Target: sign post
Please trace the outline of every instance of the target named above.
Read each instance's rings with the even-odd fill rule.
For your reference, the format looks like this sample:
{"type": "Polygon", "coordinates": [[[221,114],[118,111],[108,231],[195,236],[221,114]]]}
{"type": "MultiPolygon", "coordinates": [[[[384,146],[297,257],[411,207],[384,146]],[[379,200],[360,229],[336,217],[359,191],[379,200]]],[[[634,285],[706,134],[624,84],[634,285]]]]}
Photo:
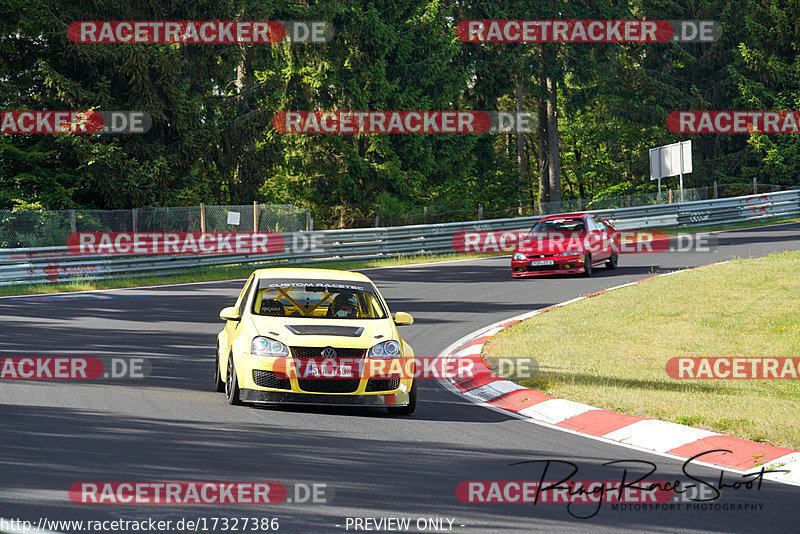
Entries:
{"type": "Polygon", "coordinates": [[[692,172],[692,164],[691,141],[685,141],[655,148],[649,150],[650,172],[650,180],[658,180],[658,202],[661,203],[661,179],[665,177],[669,177],[678,175],[680,180],[680,202],[684,203],[683,174],[692,172]]]}

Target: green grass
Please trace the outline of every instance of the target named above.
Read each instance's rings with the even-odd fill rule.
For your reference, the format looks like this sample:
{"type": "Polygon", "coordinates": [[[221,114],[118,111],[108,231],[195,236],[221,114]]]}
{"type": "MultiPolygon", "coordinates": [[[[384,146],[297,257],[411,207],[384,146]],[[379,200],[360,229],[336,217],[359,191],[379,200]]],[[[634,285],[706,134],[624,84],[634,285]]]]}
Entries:
{"type": "Polygon", "coordinates": [[[560,397],[629,414],[675,422],[743,438],[791,448],[800,448],[800,380],[673,380],[666,375],[665,364],[672,357],[797,357],[800,353],[800,250],[744,260],[740,259],[724,264],[660,277],[577,302],[531,318],[501,332],[485,345],[484,357],[519,356],[535,358],[541,367],[538,377],[518,381],[524,385],[560,397]]]}
{"type": "Polygon", "coordinates": [[[187,269],[184,273],[168,275],[159,275],[102,280],[93,280],[89,279],[65,283],[44,283],[0,286],[0,296],[70,292],[169,284],[242,279],[247,278],[255,269],[273,267],[304,267],[352,270],[376,267],[384,267],[487,257],[492,254],[452,254],[439,255],[411,255],[380,259],[353,261],[340,261],[288,264],[264,263],[247,266],[187,269]]]}

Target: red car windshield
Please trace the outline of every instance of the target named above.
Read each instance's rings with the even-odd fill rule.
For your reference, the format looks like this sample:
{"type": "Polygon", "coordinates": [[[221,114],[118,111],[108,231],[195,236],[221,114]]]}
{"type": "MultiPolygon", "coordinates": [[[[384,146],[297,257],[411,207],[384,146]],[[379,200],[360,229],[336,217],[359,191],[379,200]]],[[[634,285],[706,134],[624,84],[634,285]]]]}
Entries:
{"type": "Polygon", "coordinates": [[[561,219],[555,219],[539,220],[531,230],[531,234],[542,232],[582,232],[586,231],[586,226],[583,218],[565,218],[561,219]]]}

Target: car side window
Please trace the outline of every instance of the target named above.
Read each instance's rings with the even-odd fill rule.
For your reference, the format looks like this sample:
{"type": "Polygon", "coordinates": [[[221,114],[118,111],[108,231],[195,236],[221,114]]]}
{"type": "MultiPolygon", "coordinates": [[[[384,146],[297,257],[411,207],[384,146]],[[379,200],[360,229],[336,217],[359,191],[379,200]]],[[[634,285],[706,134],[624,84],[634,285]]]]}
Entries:
{"type": "Polygon", "coordinates": [[[248,302],[253,289],[257,285],[255,282],[255,276],[251,277],[236,304],[236,307],[240,315],[244,315],[244,312],[246,308],[246,303],[248,302]]]}
{"type": "Polygon", "coordinates": [[[593,219],[596,225],[600,231],[608,231],[608,228],[604,222],[595,216],[593,219]]]}
{"type": "Polygon", "coordinates": [[[600,229],[598,226],[594,217],[588,217],[586,218],[587,226],[587,231],[596,231],[600,229]]]}

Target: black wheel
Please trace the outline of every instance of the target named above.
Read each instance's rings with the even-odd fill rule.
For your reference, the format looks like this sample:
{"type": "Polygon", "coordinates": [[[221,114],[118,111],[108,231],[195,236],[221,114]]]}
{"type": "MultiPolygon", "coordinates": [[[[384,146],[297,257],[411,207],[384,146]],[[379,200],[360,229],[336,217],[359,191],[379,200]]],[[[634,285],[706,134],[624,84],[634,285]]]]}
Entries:
{"type": "Polygon", "coordinates": [[[216,392],[225,392],[225,382],[222,381],[220,369],[219,352],[219,348],[217,345],[217,349],[215,359],[214,387],[216,392]]]}
{"type": "Polygon", "coordinates": [[[592,274],[592,261],[591,254],[587,252],[584,257],[584,268],[585,270],[583,274],[586,277],[590,277],[592,274]]]}
{"type": "Polygon", "coordinates": [[[617,268],[618,264],[618,254],[615,253],[610,256],[605,265],[607,269],[612,270],[617,268]]]}
{"type": "Polygon", "coordinates": [[[387,406],[387,410],[390,415],[412,415],[415,411],[417,400],[417,384],[415,380],[409,393],[409,402],[407,406],[399,406],[395,407],[391,406],[387,406]]]}
{"type": "Polygon", "coordinates": [[[234,405],[241,405],[240,392],[237,377],[232,354],[230,354],[228,360],[227,373],[225,385],[225,395],[229,404],[234,405]]]}

